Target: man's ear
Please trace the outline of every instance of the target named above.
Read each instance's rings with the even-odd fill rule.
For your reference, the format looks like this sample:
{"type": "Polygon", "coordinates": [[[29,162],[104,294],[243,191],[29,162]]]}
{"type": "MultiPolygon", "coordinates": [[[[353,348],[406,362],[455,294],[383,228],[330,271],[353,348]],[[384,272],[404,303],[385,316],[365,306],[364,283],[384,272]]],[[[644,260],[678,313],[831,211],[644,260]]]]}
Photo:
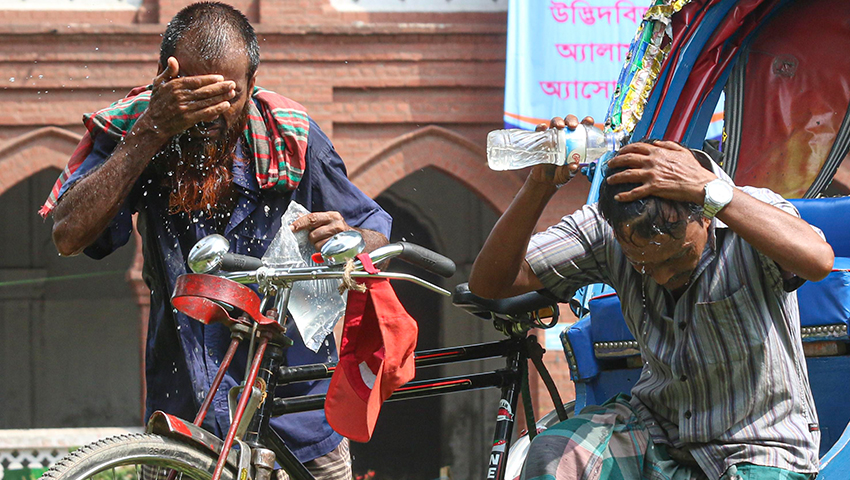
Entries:
{"type": "Polygon", "coordinates": [[[256,83],[257,75],[258,77],[258,72],[255,71],[248,83],[248,93],[249,99],[253,93],[254,88],[256,83]]]}

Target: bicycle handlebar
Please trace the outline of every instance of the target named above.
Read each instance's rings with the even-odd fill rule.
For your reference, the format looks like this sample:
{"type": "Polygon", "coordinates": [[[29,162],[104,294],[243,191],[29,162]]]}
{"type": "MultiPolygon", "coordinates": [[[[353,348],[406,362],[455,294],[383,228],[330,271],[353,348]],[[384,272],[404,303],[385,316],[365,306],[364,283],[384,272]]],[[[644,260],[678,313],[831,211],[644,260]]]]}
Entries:
{"type": "Polygon", "coordinates": [[[262,259],[241,254],[227,253],[222,256],[219,268],[224,271],[256,270],[264,266],[262,259]]]}
{"type": "Polygon", "coordinates": [[[444,277],[449,278],[453,276],[456,270],[456,265],[451,259],[418,245],[406,242],[397,242],[403,248],[398,258],[428,271],[444,277]]]}
{"type": "MultiPolygon", "coordinates": [[[[294,267],[267,266],[258,258],[238,254],[228,253],[221,257],[218,276],[245,284],[266,282],[274,284],[283,284],[296,281],[326,279],[343,279],[344,265],[326,265],[294,267]]],[[[446,277],[453,275],[455,268],[454,262],[446,257],[421,246],[404,242],[399,242],[380,247],[369,254],[373,263],[378,263],[384,260],[395,257],[434,273],[446,277]]],[[[347,274],[353,278],[384,278],[410,281],[443,295],[450,296],[450,292],[438,286],[412,275],[401,273],[381,272],[373,275],[362,271],[362,263],[358,260],[354,260],[355,270],[347,274]]]]}

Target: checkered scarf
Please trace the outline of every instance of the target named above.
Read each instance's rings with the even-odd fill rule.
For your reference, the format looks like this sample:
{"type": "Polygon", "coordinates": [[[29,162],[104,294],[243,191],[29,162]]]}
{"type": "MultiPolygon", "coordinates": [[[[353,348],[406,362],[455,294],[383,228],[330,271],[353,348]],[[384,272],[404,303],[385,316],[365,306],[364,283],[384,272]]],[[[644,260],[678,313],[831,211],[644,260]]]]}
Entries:
{"type": "MultiPolygon", "coordinates": [[[[250,101],[244,137],[254,158],[257,179],[261,189],[273,189],[283,191],[291,191],[295,189],[303,176],[309,128],[309,119],[303,106],[294,101],[270,91],[255,86],[253,95],[260,107],[250,101]]],[[[91,152],[97,135],[105,134],[120,142],[150,103],[151,86],[135,87],[125,98],[101,110],[83,117],[87,131],[73,153],[67,165],[55,183],[49,196],[38,213],[45,218],[55,207],[59,192],[66,181],[79,167],[91,152]]]]}

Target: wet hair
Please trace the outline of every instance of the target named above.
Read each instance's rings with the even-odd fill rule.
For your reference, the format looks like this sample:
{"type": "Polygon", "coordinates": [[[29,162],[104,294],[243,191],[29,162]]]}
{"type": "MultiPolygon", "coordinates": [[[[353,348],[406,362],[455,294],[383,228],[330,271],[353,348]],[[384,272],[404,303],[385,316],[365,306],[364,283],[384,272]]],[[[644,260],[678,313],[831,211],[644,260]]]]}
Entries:
{"type": "Polygon", "coordinates": [[[189,43],[183,46],[193,49],[197,55],[205,59],[220,58],[232,53],[234,48],[244,48],[249,62],[247,75],[250,80],[259,66],[259,47],[255,31],[246,16],[232,6],[217,2],[200,2],[189,5],[178,12],[169,23],[163,35],[160,52],[160,67],[165,69],[169,57],[173,56],[178,44],[185,41],[189,43]]]}
{"type": "MultiPolygon", "coordinates": [[[[620,238],[626,225],[630,227],[630,235],[628,240],[632,243],[635,235],[643,239],[650,239],[659,234],[667,234],[675,238],[680,238],[684,233],[684,228],[688,223],[700,220],[702,216],[702,207],[694,203],[670,200],[654,196],[645,197],[638,200],[627,202],[620,202],[614,198],[617,194],[627,192],[641,185],[636,183],[609,184],[604,178],[600,190],[598,206],[602,215],[620,238]]],[[[605,178],[626,170],[626,168],[609,169],[605,174],[605,178]]],[[[652,144],[654,140],[641,141],[652,144]]]]}

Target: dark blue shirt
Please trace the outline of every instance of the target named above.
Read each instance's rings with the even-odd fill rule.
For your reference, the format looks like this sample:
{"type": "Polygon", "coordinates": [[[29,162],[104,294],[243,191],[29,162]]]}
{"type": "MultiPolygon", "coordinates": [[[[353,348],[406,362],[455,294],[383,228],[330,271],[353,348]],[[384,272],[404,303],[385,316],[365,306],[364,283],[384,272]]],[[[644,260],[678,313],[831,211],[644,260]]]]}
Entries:
{"type": "MultiPolygon", "coordinates": [[[[176,311],[169,302],[177,276],[187,273],[186,256],[197,240],[216,232],[215,226],[202,214],[168,214],[168,192],[150,168],[139,179],[119,212],[98,240],[83,252],[98,260],[127,243],[132,233],[132,213],[138,212],[138,228],[142,237],[144,257],[143,277],[152,292],[146,353],[146,419],[157,409],[188,419],[193,419],[211,384],[230,341],[230,331],[221,324],[205,325],[176,311]]],[[[230,242],[232,252],[261,257],[280,228],[281,217],[292,199],[311,211],[339,211],[349,225],[376,231],[390,237],[391,217],[349,181],[344,164],[327,137],[311,118],[304,176],[295,192],[286,193],[261,190],[257,182],[252,161],[234,161],[233,184],[238,193],[236,204],[223,233],[230,242]]],[[[271,424],[302,462],[331,452],[342,439],[326,422],[323,410],[286,415],[272,419],[271,424]]],[[[212,402],[212,409],[203,426],[221,437],[229,425],[227,392],[243,380],[247,358],[247,341],[243,343],[212,402]]],[[[331,334],[317,352],[307,349],[295,328],[287,328],[294,345],[285,350],[289,366],[337,361],[336,347],[331,334]]],[[[61,192],[108,159],[117,144],[105,135],[96,137],[93,151],[66,183],[61,192]]],[[[277,395],[290,396],[326,393],[329,380],[294,384],[278,388],[277,395]]]]}

